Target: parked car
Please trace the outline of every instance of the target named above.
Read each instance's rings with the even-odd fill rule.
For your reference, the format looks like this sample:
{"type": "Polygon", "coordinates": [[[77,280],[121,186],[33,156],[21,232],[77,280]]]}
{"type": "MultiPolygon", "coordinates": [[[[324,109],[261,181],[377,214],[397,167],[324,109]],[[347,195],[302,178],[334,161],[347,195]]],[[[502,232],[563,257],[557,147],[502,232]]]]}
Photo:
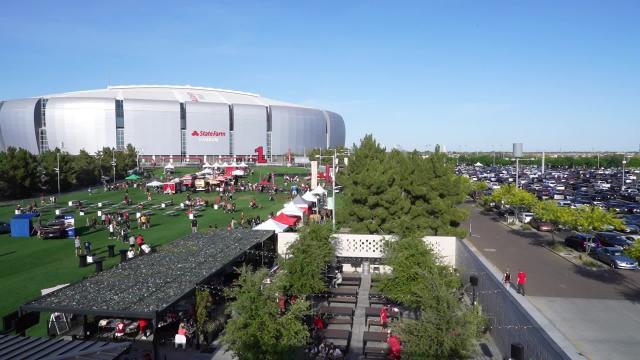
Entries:
{"type": "Polygon", "coordinates": [[[626,249],[632,244],[629,240],[625,239],[622,235],[614,232],[599,232],[595,234],[595,239],[597,239],[603,247],[617,247],[622,249],[626,249]]]}
{"type": "Polygon", "coordinates": [[[0,222],[0,234],[10,233],[10,224],[9,224],[5,222],[0,222]]]}
{"type": "Polygon", "coordinates": [[[40,237],[44,239],[55,238],[66,238],[65,220],[54,220],[42,226],[40,230],[40,237]]]}
{"type": "Polygon", "coordinates": [[[586,252],[590,245],[592,249],[596,249],[601,246],[600,242],[591,235],[582,233],[576,233],[565,238],[564,242],[566,247],[572,248],[579,251],[586,252]]]}
{"type": "Polygon", "coordinates": [[[522,223],[529,223],[533,218],[534,214],[530,212],[519,212],[518,215],[518,220],[522,223]]]}
{"type": "Polygon", "coordinates": [[[530,225],[537,230],[543,232],[549,232],[554,231],[555,227],[553,223],[547,221],[543,221],[534,217],[530,222],[530,225]]]}
{"type": "Polygon", "coordinates": [[[635,260],[623,254],[623,250],[616,247],[603,247],[596,250],[593,257],[608,265],[614,268],[619,269],[638,269],[638,262],[635,260]]]}

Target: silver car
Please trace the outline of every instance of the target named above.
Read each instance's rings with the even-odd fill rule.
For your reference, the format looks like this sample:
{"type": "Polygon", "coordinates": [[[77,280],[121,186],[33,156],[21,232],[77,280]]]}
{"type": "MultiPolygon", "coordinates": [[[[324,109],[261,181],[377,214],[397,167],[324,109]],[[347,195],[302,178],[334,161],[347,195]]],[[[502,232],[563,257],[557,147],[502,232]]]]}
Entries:
{"type": "Polygon", "coordinates": [[[603,247],[599,248],[595,251],[594,257],[602,262],[607,264],[614,268],[619,269],[638,269],[638,262],[631,258],[627,257],[621,249],[613,247],[603,247]]]}

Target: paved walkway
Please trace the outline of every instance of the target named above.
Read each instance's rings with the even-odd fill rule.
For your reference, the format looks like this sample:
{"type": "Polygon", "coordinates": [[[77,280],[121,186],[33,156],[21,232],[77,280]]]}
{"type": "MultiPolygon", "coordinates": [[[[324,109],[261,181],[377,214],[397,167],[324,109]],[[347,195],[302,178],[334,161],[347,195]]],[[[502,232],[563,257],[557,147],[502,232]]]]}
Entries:
{"type": "Polygon", "coordinates": [[[365,310],[369,305],[369,292],[371,284],[371,278],[370,274],[361,274],[361,281],[358,296],[358,300],[354,315],[351,338],[351,342],[348,354],[345,359],[350,360],[363,359],[363,334],[366,329],[365,310]]]}

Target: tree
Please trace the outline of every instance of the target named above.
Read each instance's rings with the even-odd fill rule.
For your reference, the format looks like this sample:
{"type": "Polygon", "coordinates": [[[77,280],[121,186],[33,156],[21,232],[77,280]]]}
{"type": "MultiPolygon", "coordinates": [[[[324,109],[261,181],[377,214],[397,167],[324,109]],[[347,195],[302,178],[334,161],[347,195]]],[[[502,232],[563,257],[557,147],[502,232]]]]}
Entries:
{"type": "Polygon", "coordinates": [[[205,324],[208,319],[208,308],[211,303],[211,296],[208,290],[204,289],[196,289],[196,327],[198,334],[198,341],[205,333],[205,324]]]}
{"type": "Polygon", "coordinates": [[[344,210],[338,213],[343,223],[357,233],[382,233],[384,225],[389,220],[389,216],[383,210],[380,205],[381,199],[388,189],[384,166],[384,162],[386,157],[385,150],[371,135],[366,135],[361,141],[360,145],[354,147],[349,158],[349,165],[346,170],[338,174],[338,180],[345,187],[344,198],[344,210]]]}
{"type": "Polygon", "coordinates": [[[634,258],[638,260],[640,260],[640,239],[636,239],[635,243],[630,247],[626,250],[627,255],[634,258]]]}
{"type": "Polygon", "coordinates": [[[385,246],[385,263],[393,269],[391,275],[383,278],[380,284],[380,291],[394,301],[416,310],[420,308],[425,304],[419,295],[428,293],[435,287],[442,287],[452,292],[462,284],[456,274],[452,272],[450,267],[443,264],[436,253],[421,239],[414,237],[409,237],[394,241],[386,241],[385,246]]]}
{"type": "Polygon", "coordinates": [[[290,257],[282,261],[283,274],[278,283],[282,291],[287,294],[306,295],[320,293],[326,289],[326,283],[324,279],[324,274],[334,255],[335,251],[331,242],[332,230],[329,225],[310,224],[302,229],[297,240],[289,247],[290,257]]]}
{"type": "Polygon", "coordinates": [[[349,167],[338,178],[345,188],[344,207],[339,213],[340,221],[355,232],[386,234],[399,234],[404,236],[445,235],[463,236],[464,232],[457,227],[468,216],[465,210],[456,207],[463,202],[469,190],[468,182],[455,174],[454,163],[444,154],[436,153],[426,158],[417,152],[407,153],[396,150],[386,153],[371,136],[367,135],[362,140],[360,146],[355,147],[349,159],[349,167]]]}
{"type": "Polygon", "coordinates": [[[380,285],[381,292],[396,302],[403,304],[417,313],[416,320],[402,319],[396,329],[403,340],[404,353],[410,358],[421,359],[442,359],[466,357],[471,352],[484,322],[476,307],[469,307],[458,301],[457,294],[462,284],[457,274],[448,266],[442,263],[435,252],[420,239],[411,237],[385,243],[385,261],[392,269],[391,275],[383,278],[380,285]]]}
{"type": "Polygon", "coordinates": [[[6,152],[0,153],[0,191],[3,198],[23,198],[31,196],[39,187],[41,174],[38,171],[38,162],[36,156],[23,149],[17,149],[13,147],[9,147],[6,152]]]}
{"type": "Polygon", "coordinates": [[[239,270],[240,275],[234,286],[227,291],[227,295],[235,300],[230,304],[228,312],[233,316],[227,324],[225,333],[221,340],[234,353],[234,357],[244,360],[265,359],[269,360],[286,359],[294,359],[300,357],[300,350],[306,343],[309,337],[309,331],[302,321],[303,316],[308,313],[309,303],[304,300],[298,300],[284,315],[280,315],[274,290],[271,285],[262,286],[267,273],[265,268],[252,273],[246,266],[239,270]]]}

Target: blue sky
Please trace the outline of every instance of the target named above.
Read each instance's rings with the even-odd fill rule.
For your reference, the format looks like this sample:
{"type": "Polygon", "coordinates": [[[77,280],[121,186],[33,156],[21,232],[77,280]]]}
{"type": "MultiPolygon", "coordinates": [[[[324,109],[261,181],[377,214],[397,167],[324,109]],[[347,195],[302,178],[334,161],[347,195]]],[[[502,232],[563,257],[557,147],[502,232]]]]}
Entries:
{"type": "Polygon", "coordinates": [[[256,92],[267,97],[328,109],[342,114],[346,122],[348,145],[370,132],[385,145],[422,149],[440,142],[451,150],[508,150],[513,142],[523,142],[526,150],[601,150],[638,151],[640,140],[640,1],[422,1],[418,2],[384,1],[127,1],[5,1],[0,10],[0,100],[128,84],[187,84],[256,92]]]}

